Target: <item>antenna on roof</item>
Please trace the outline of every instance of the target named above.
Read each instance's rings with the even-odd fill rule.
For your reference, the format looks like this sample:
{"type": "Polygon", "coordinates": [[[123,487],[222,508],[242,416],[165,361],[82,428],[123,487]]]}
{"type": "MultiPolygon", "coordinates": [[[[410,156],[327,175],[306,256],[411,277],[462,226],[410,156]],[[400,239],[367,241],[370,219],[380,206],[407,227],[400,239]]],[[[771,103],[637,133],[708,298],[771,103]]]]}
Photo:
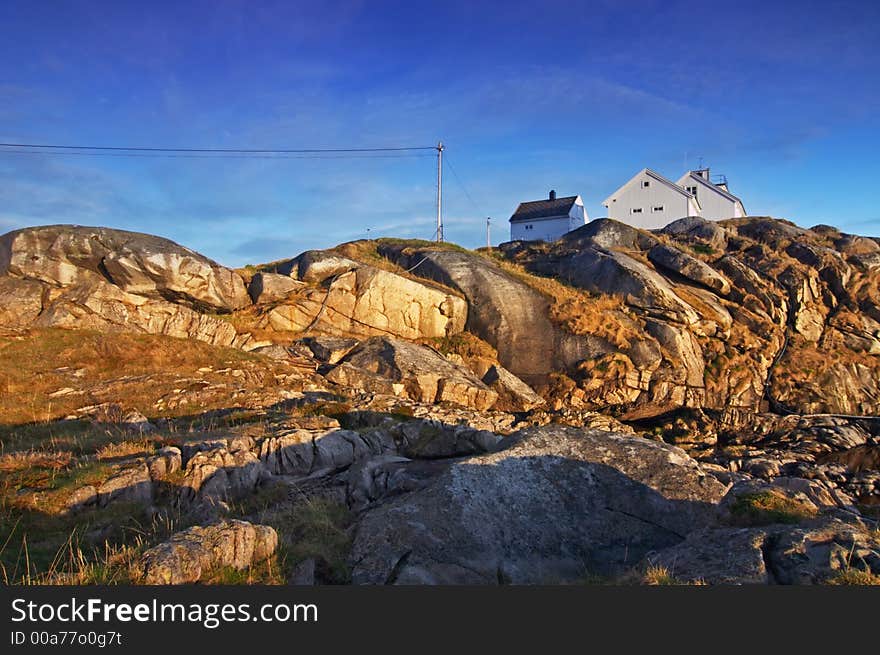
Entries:
{"type": "Polygon", "coordinates": [[[703,161],[704,157],[700,155],[699,159],[699,163],[698,170],[702,170],[703,168],[703,161]]]}

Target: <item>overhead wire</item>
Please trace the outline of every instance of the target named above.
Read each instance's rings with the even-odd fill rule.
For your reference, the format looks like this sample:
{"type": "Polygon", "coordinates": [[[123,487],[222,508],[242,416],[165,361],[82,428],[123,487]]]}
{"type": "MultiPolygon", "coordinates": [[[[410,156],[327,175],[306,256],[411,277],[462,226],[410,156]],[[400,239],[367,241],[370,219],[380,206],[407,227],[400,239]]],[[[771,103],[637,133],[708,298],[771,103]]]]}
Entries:
{"type": "Polygon", "coordinates": [[[0,147],[7,147],[37,149],[37,148],[63,150],[120,151],[179,153],[229,153],[252,154],[337,153],[359,153],[424,150],[436,150],[436,146],[417,146],[362,148],[312,148],[290,149],[250,149],[228,148],[180,148],[125,146],[85,146],[50,144],[4,143],[0,143],[0,147]]]}
{"type": "Polygon", "coordinates": [[[480,215],[485,215],[480,206],[478,205],[469,192],[451,162],[447,153],[445,160],[453,174],[453,176],[463,192],[470,202],[480,215]]]}

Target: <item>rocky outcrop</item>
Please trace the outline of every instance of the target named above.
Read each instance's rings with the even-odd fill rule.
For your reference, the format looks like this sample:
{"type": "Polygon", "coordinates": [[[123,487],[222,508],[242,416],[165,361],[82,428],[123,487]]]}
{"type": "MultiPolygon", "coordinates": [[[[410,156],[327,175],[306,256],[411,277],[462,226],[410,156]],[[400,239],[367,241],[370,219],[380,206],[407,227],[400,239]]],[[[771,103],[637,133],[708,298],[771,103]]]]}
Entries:
{"type": "Polygon", "coordinates": [[[329,364],[335,364],[352,350],[359,342],[354,339],[350,339],[327,337],[310,337],[303,340],[303,342],[310,350],[316,359],[321,362],[329,364]]]}
{"type": "Polygon", "coordinates": [[[703,262],[681,251],[666,245],[658,244],[650,249],[647,256],[650,261],[665,269],[706,287],[711,290],[723,295],[729,294],[731,289],[730,283],[720,274],[703,262]]]}
{"type": "Polygon", "coordinates": [[[263,440],[260,445],[259,456],[266,469],[273,474],[281,474],[299,477],[328,475],[346,469],[356,462],[370,457],[396,452],[396,445],[390,435],[380,432],[361,433],[349,430],[331,429],[329,430],[295,430],[263,440]]]}
{"type": "Polygon", "coordinates": [[[302,292],[294,303],[277,305],[265,317],[262,325],[278,331],[301,332],[311,329],[333,335],[365,337],[383,335],[409,339],[444,337],[460,333],[464,329],[467,318],[467,305],[464,300],[444,289],[416,281],[404,276],[328,253],[309,251],[289,265],[292,275],[314,287],[302,292]]]}
{"type": "Polygon", "coordinates": [[[170,585],[194,583],[224,567],[231,567],[237,570],[244,570],[272,556],[278,545],[278,535],[271,526],[257,525],[237,520],[227,520],[215,525],[193,527],[174,535],[171,539],[148,550],[144,553],[134,568],[134,577],[144,584],[161,585],[170,585]]]}
{"type": "Polygon", "coordinates": [[[544,404],[545,400],[530,387],[502,366],[493,364],[482,377],[482,381],[497,393],[501,404],[513,411],[526,411],[544,404]]]}
{"type": "Polygon", "coordinates": [[[248,293],[252,301],[256,304],[262,304],[283,301],[292,293],[302,288],[304,285],[288,276],[275,273],[263,272],[258,272],[252,278],[248,286],[248,293]]]}
{"type": "Polygon", "coordinates": [[[182,338],[191,338],[217,345],[243,345],[249,338],[245,335],[240,337],[231,324],[219,318],[197,312],[185,306],[129,293],[91,273],[81,273],[75,286],[59,289],[46,288],[42,312],[34,318],[27,314],[18,317],[14,325],[18,327],[53,327],[118,332],[138,332],[182,338]]]}
{"type": "Polygon", "coordinates": [[[647,557],[647,565],[662,566],[677,580],[710,584],[829,584],[850,571],[880,574],[880,540],[870,528],[855,517],[843,519],[826,516],[802,526],[775,525],[751,528],[713,527],[693,532],[685,541],[647,557]]]}
{"type": "Polygon", "coordinates": [[[52,286],[69,287],[96,273],[124,292],[154,299],[163,299],[199,310],[228,312],[249,305],[249,300],[242,280],[238,275],[201,255],[166,239],[149,235],[106,228],[96,228],[66,225],[20,229],[0,237],[0,274],[42,281],[52,286]]]}
{"type": "Polygon", "coordinates": [[[468,309],[466,329],[490,344],[497,350],[500,363],[514,374],[529,384],[537,385],[545,383],[549,374],[556,370],[565,370],[583,359],[596,355],[598,350],[590,341],[563,331],[549,319],[549,301],[544,295],[505,272],[494,263],[478,255],[456,250],[408,249],[384,243],[379,249],[380,253],[406,267],[411,268],[414,275],[437,281],[460,290],[467,299],[468,309]]]}
{"type": "Polygon", "coordinates": [[[672,222],[663,228],[660,233],[671,237],[675,240],[691,246],[696,246],[704,252],[711,253],[725,250],[727,246],[728,232],[716,222],[697,217],[687,217],[672,222]]]}
{"type": "Polygon", "coordinates": [[[501,452],[456,462],[426,487],[368,510],[360,521],[351,556],[354,583],[440,584],[447,583],[543,583],[579,580],[586,570],[605,574],[620,570],[650,551],[675,545],[693,531],[710,524],[725,488],[677,448],[619,434],[548,426],[527,429],[511,437],[501,452]]]}
{"type": "Polygon", "coordinates": [[[552,264],[543,262],[534,264],[531,268],[540,274],[557,276],[573,285],[594,293],[623,296],[629,305],[639,308],[649,315],[687,325],[699,322],[699,315],[695,309],[685,302],[676,294],[672,283],[645,263],[625,253],[593,246],[587,247],[552,264]]]}
{"type": "Polygon", "coordinates": [[[148,467],[144,465],[136,465],[121,470],[110,477],[96,489],[98,506],[105,506],[113,502],[128,502],[148,506],[152,503],[153,495],[153,487],[148,467]]]}
{"type": "MultiPolygon", "coordinates": [[[[677,221],[651,235],[606,219],[595,221],[551,244],[516,243],[502,246],[499,251],[531,273],[556,279],[602,297],[621,298],[628,318],[629,350],[619,347],[613,355],[598,353],[565,371],[576,383],[568,402],[586,402],[588,408],[618,406],[631,419],[659,414],[682,407],[727,408],[757,412],[767,401],[772,408],[794,411],[872,414],[880,410],[876,380],[880,378],[880,344],[875,333],[879,327],[877,281],[858,258],[875,251],[870,244],[823,226],[812,232],[774,219],[748,218],[714,223],[693,217],[677,221]]],[[[601,321],[581,321],[587,332],[598,338],[608,333],[601,321]]]]}
{"type": "Polygon", "coordinates": [[[629,225],[612,219],[600,218],[589,222],[585,225],[567,233],[561,238],[561,247],[575,251],[585,247],[592,247],[597,246],[604,249],[637,251],[651,248],[658,241],[652,235],[629,225]]]}
{"type": "Polygon", "coordinates": [[[470,371],[454,364],[438,353],[428,348],[397,339],[377,337],[364,341],[343,358],[326,376],[328,380],[344,387],[389,394],[405,396],[421,402],[432,403],[447,402],[481,410],[490,408],[498,398],[498,394],[493,391],[470,371]]]}
{"type": "Polygon", "coordinates": [[[43,297],[45,286],[39,282],[31,280],[25,280],[9,277],[0,277],[0,327],[15,328],[22,327],[32,324],[39,315],[42,310],[43,297]]]}
{"type": "Polygon", "coordinates": [[[47,327],[109,331],[139,332],[196,339],[217,345],[244,345],[250,337],[238,335],[231,323],[203,312],[228,313],[249,304],[242,280],[233,272],[187,249],[161,238],[109,229],[72,226],[52,226],[20,230],[0,236],[0,326],[16,328],[47,327]]]}
{"type": "Polygon", "coordinates": [[[187,461],[181,486],[181,496],[186,500],[199,500],[236,498],[253,491],[260,480],[263,468],[259,459],[248,447],[252,444],[245,443],[235,446],[214,448],[196,453],[187,461]]]}

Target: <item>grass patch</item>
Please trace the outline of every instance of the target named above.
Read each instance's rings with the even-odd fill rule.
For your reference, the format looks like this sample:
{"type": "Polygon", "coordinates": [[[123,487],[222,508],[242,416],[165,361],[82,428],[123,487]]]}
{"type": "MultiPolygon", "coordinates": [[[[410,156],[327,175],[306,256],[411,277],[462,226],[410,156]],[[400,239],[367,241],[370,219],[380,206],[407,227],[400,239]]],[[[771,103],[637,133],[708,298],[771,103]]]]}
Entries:
{"type": "Polygon", "coordinates": [[[237,569],[231,566],[222,567],[214,570],[205,575],[201,581],[202,584],[215,585],[283,585],[287,583],[286,568],[282,556],[277,553],[263,561],[253,564],[244,569],[237,569]]]}
{"type": "Polygon", "coordinates": [[[27,451],[10,453],[0,456],[0,473],[7,473],[40,468],[44,469],[57,470],[68,468],[73,458],[73,453],[68,451],[44,452],[27,451]]]}
{"type": "Polygon", "coordinates": [[[127,503],[114,503],[104,508],[96,509],[74,516],[53,515],[37,510],[16,511],[4,506],[0,531],[0,579],[5,584],[97,584],[124,583],[128,581],[128,564],[155,535],[168,533],[171,529],[170,522],[167,526],[158,519],[150,519],[142,505],[127,503]]]}
{"type": "Polygon", "coordinates": [[[544,277],[530,273],[519,264],[509,261],[498,254],[485,255],[501,267],[507,273],[539,292],[550,300],[549,317],[553,322],[572,334],[596,336],[607,341],[618,348],[626,350],[641,337],[638,325],[628,313],[628,309],[622,296],[609,294],[594,295],[583,290],[565,284],[556,278],[544,277]]]}
{"type": "Polygon", "coordinates": [[[694,244],[689,244],[691,249],[698,254],[707,255],[711,255],[715,254],[715,249],[708,245],[704,244],[696,243],[692,243],[694,244]]]}
{"type": "Polygon", "coordinates": [[[868,569],[858,569],[851,567],[845,567],[825,582],[830,585],[859,586],[880,586],[880,575],[874,574],[868,569]]]}
{"type": "Polygon", "coordinates": [[[115,460],[124,459],[137,456],[147,456],[155,451],[156,441],[149,439],[139,439],[141,440],[115,442],[109,443],[99,448],[96,452],[96,458],[99,460],[115,460]]]}
{"type": "Polygon", "coordinates": [[[348,403],[340,401],[328,400],[297,405],[290,409],[289,414],[292,417],[309,417],[324,416],[338,419],[343,418],[352,411],[352,406],[348,403]]]}
{"type": "Polygon", "coordinates": [[[478,337],[468,332],[449,336],[423,339],[421,342],[432,347],[444,355],[453,354],[458,355],[465,359],[484,359],[497,360],[497,351],[489,344],[478,337]]]}
{"type": "Polygon", "coordinates": [[[260,515],[259,522],[275,527],[286,544],[284,566],[291,570],[302,561],[311,558],[315,559],[317,573],[326,582],[334,584],[350,584],[348,560],[352,542],[349,529],[353,521],[353,514],[346,505],[321,497],[303,498],[299,502],[270,510],[260,515]]]}
{"type": "Polygon", "coordinates": [[[730,516],[732,524],[744,526],[759,526],[779,523],[794,524],[816,516],[816,510],[796,500],[772,491],[763,491],[759,492],[743,494],[736,499],[730,508],[730,516]]]}
{"type": "Polygon", "coordinates": [[[652,586],[674,586],[686,584],[675,578],[667,568],[662,566],[649,566],[646,570],[642,578],[642,584],[652,586]]]}
{"type": "Polygon", "coordinates": [[[20,336],[0,336],[0,399],[0,438],[4,441],[22,425],[40,425],[71,414],[80,407],[102,401],[90,396],[97,383],[119,380],[125,374],[127,383],[120,387],[127,408],[136,409],[148,416],[153,412],[156,398],[167,393],[168,377],[175,375],[191,376],[200,367],[210,366],[217,369],[243,366],[251,362],[259,362],[265,366],[264,358],[232,348],[213,346],[196,340],[144,334],[106,333],[82,330],[33,329],[20,336]],[[49,396],[61,390],[68,390],[61,395],[49,396]]]}

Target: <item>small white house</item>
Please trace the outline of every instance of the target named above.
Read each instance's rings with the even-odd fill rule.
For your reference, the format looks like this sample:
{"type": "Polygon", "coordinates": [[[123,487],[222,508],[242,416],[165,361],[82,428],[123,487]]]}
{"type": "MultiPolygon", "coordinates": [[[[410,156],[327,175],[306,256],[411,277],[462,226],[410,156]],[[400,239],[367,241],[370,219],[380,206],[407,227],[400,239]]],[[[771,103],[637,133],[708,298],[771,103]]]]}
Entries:
{"type": "Polygon", "coordinates": [[[701,216],[701,206],[696,196],[677,184],[646,167],[618,189],[602,203],[608,210],[607,217],[644,229],[654,229],[661,228],[674,221],[687,216],[701,216]]]}
{"type": "Polygon", "coordinates": [[[548,199],[520,203],[516,210],[509,220],[511,232],[510,239],[528,241],[536,240],[555,241],[566,233],[584,225],[589,220],[581,196],[557,198],[555,190],[550,190],[548,199]]]}
{"type": "Polygon", "coordinates": [[[701,216],[708,220],[721,220],[746,216],[745,210],[741,200],[729,192],[725,178],[717,184],[711,182],[709,168],[686,172],[678,181],[677,184],[696,197],[702,210],[701,216]]]}

